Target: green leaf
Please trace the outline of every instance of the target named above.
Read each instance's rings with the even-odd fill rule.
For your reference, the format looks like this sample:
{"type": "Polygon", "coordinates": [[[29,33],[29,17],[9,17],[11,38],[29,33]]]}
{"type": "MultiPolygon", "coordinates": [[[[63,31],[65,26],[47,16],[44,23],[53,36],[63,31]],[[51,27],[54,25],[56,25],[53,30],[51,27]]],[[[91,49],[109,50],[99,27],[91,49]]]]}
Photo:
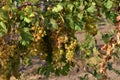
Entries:
{"type": "Polygon", "coordinates": [[[24,19],[24,15],[20,15],[20,20],[23,20],[24,19]]]}
{"type": "Polygon", "coordinates": [[[69,27],[74,30],[75,28],[74,19],[73,21],[72,14],[70,14],[66,16],[66,20],[67,26],[69,23],[69,27]]]}
{"type": "Polygon", "coordinates": [[[33,39],[32,35],[30,33],[26,32],[22,32],[21,35],[23,40],[28,41],[32,41],[33,39]]]}
{"type": "Polygon", "coordinates": [[[81,27],[79,25],[75,24],[75,30],[80,31],[81,29],[81,27]]]}
{"type": "Polygon", "coordinates": [[[112,67],[112,63],[108,62],[107,63],[107,68],[110,70],[114,69],[112,67]]]}
{"type": "Polygon", "coordinates": [[[108,9],[112,8],[113,2],[111,0],[107,0],[106,4],[105,2],[104,5],[107,9],[108,9]]]}
{"type": "Polygon", "coordinates": [[[69,65],[67,63],[61,70],[61,74],[63,75],[67,75],[69,70],[69,65]]]}
{"type": "Polygon", "coordinates": [[[50,22],[52,26],[52,28],[57,29],[58,27],[58,23],[57,25],[56,19],[55,21],[52,17],[50,20],[50,22]]]}
{"type": "Polygon", "coordinates": [[[29,66],[31,63],[31,59],[27,57],[25,57],[24,60],[25,66],[29,66]]]}
{"type": "Polygon", "coordinates": [[[63,8],[62,4],[58,4],[56,8],[59,10],[57,11],[61,11],[63,8]]]}
{"type": "Polygon", "coordinates": [[[26,23],[30,23],[31,21],[31,19],[26,17],[25,16],[24,20],[26,23]]]}
{"type": "Polygon", "coordinates": [[[96,76],[95,76],[98,80],[102,80],[103,78],[103,74],[99,73],[98,72],[96,76]]]}
{"type": "Polygon", "coordinates": [[[72,12],[74,5],[69,3],[68,5],[67,3],[67,9],[71,12],[72,12]]]}
{"type": "Polygon", "coordinates": [[[83,17],[83,13],[78,13],[77,16],[81,21],[83,17]]]}
{"type": "Polygon", "coordinates": [[[83,76],[78,77],[81,79],[79,80],[88,80],[88,74],[86,74],[83,76]]]}
{"type": "Polygon", "coordinates": [[[110,40],[110,35],[108,34],[102,34],[102,38],[105,43],[108,43],[110,40]]]}
{"type": "Polygon", "coordinates": [[[0,29],[2,29],[5,33],[7,30],[5,23],[1,22],[0,23],[0,29]]]}
{"type": "Polygon", "coordinates": [[[29,32],[30,29],[28,28],[23,28],[22,30],[25,32],[29,32]]]}
{"type": "Polygon", "coordinates": [[[0,22],[0,37],[4,35],[7,31],[7,30],[6,26],[4,22],[0,22]]]}
{"type": "Polygon", "coordinates": [[[58,3],[56,7],[53,7],[52,12],[58,12],[62,10],[63,9],[63,5],[59,3],[59,5],[58,3]]]}
{"type": "Polygon", "coordinates": [[[116,18],[117,14],[113,12],[109,13],[110,12],[106,12],[106,17],[110,20],[115,23],[116,22],[116,18]]]}
{"type": "Polygon", "coordinates": [[[22,40],[20,41],[21,45],[25,46],[29,44],[29,41],[22,40]]]}
{"type": "Polygon", "coordinates": [[[57,69],[56,68],[55,73],[58,77],[60,74],[60,73],[59,69],[57,69]]]}
{"type": "Polygon", "coordinates": [[[95,5],[96,5],[93,1],[92,4],[88,9],[87,7],[87,12],[92,12],[96,11],[96,9],[95,5]]]}
{"type": "Polygon", "coordinates": [[[21,39],[20,43],[25,46],[26,45],[28,45],[32,40],[33,42],[33,37],[31,33],[29,32],[29,28],[23,28],[21,31],[21,35],[22,41],[21,39]]]}
{"type": "Polygon", "coordinates": [[[54,70],[53,65],[51,64],[47,64],[46,66],[42,66],[38,68],[38,72],[39,74],[43,74],[47,77],[49,77],[51,72],[55,71],[54,70]]]}

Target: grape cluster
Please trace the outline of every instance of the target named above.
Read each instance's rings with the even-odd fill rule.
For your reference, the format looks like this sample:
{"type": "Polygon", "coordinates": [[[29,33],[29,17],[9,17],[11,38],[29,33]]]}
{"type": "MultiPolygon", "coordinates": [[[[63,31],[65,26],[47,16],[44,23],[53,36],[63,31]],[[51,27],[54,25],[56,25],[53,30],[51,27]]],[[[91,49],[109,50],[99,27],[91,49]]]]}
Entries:
{"type": "Polygon", "coordinates": [[[47,55],[46,51],[47,51],[46,45],[43,39],[41,39],[41,40],[37,42],[33,42],[29,45],[28,50],[27,48],[28,54],[26,55],[30,56],[28,55],[35,56],[36,56],[40,54],[41,52],[41,58],[45,60],[45,59],[47,55]]]}
{"type": "Polygon", "coordinates": [[[1,74],[0,78],[1,76],[2,80],[4,79],[5,80],[9,80],[10,76],[13,75],[14,75],[17,79],[20,75],[18,71],[20,63],[19,56],[19,54],[17,54],[16,49],[16,45],[14,45],[2,44],[0,47],[0,76],[1,74]]]}
{"type": "Polygon", "coordinates": [[[72,38],[71,39],[70,43],[65,45],[66,53],[66,57],[67,61],[71,62],[72,61],[73,61],[75,50],[78,44],[76,39],[72,38]]]}
{"type": "Polygon", "coordinates": [[[19,39],[17,38],[19,38],[18,34],[16,37],[16,34],[14,38],[14,36],[11,38],[7,37],[12,35],[8,35],[6,38],[6,36],[2,38],[0,38],[0,45],[1,43],[0,48],[0,80],[2,77],[2,80],[9,80],[11,76],[12,75],[16,77],[17,78],[21,77],[20,76],[19,71],[18,72],[20,65],[20,58],[28,57],[32,56],[36,56],[40,53],[42,53],[42,56],[41,57],[45,59],[47,55],[46,54],[47,49],[46,46],[45,42],[43,38],[46,34],[46,32],[44,28],[45,27],[31,27],[31,32],[34,38],[34,42],[33,40],[27,48],[25,46],[24,48],[26,49],[21,48],[24,46],[20,47],[19,43],[18,45],[19,39]],[[10,39],[9,41],[7,40],[10,39]]]}
{"type": "Polygon", "coordinates": [[[32,56],[36,56],[40,54],[41,52],[42,56],[41,54],[42,60],[44,57],[44,61],[45,59],[47,55],[46,56],[47,52],[46,54],[47,49],[46,44],[43,38],[47,35],[46,32],[46,31],[45,27],[37,26],[35,26],[33,25],[30,30],[31,33],[34,39],[27,48],[26,51],[24,51],[25,54],[21,56],[28,56],[28,57],[32,56]]]}
{"type": "Polygon", "coordinates": [[[56,69],[63,68],[61,67],[65,66],[66,63],[69,63],[73,61],[76,48],[78,45],[78,43],[75,37],[73,36],[75,35],[70,35],[70,32],[65,30],[66,29],[60,29],[56,30],[56,32],[53,32],[52,38],[54,38],[53,41],[53,45],[52,43],[53,47],[52,45],[53,51],[52,52],[53,56],[52,60],[53,58],[53,63],[52,63],[56,69]]]}
{"type": "Polygon", "coordinates": [[[55,51],[54,49],[52,53],[53,53],[53,58],[51,59],[53,59],[52,63],[56,70],[57,69],[58,69],[64,66],[64,64],[66,63],[62,62],[62,58],[63,56],[61,55],[64,55],[64,51],[61,49],[57,49],[57,47],[55,51]]]}
{"type": "Polygon", "coordinates": [[[91,35],[95,36],[96,35],[98,31],[97,27],[95,23],[97,22],[97,18],[96,17],[92,18],[91,16],[85,16],[85,18],[84,18],[86,22],[86,23],[84,27],[85,31],[91,35]]]}
{"type": "Polygon", "coordinates": [[[42,39],[46,34],[45,28],[43,27],[37,26],[39,27],[34,26],[32,27],[31,28],[32,33],[33,35],[35,43],[36,42],[42,39]]]}
{"type": "Polygon", "coordinates": [[[28,48],[28,55],[37,56],[38,54],[39,52],[40,54],[40,43],[38,42],[32,42],[28,48]]]}

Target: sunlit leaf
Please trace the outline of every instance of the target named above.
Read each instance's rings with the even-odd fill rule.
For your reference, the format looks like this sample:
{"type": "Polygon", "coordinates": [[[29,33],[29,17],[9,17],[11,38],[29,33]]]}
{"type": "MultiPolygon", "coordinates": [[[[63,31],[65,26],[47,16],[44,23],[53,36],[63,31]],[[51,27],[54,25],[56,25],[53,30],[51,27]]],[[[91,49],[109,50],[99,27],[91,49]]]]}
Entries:
{"type": "Polygon", "coordinates": [[[26,17],[25,16],[24,20],[26,23],[30,23],[31,21],[31,19],[26,17]]]}
{"type": "Polygon", "coordinates": [[[74,5],[72,4],[68,4],[67,7],[67,9],[71,12],[73,9],[74,5]]]}
{"type": "Polygon", "coordinates": [[[81,21],[83,17],[83,13],[78,13],[77,16],[81,21]]]}
{"type": "Polygon", "coordinates": [[[54,12],[58,12],[62,10],[63,8],[62,4],[58,4],[55,8],[54,6],[52,10],[54,12]]]}
{"type": "Polygon", "coordinates": [[[28,16],[30,17],[34,17],[35,15],[35,13],[33,12],[28,16]]]}
{"type": "Polygon", "coordinates": [[[111,0],[107,0],[106,4],[105,2],[104,5],[107,9],[110,9],[112,7],[113,3],[111,0]]]}
{"type": "Polygon", "coordinates": [[[75,24],[75,30],[79,31],[80,29],[81,31],[81,27],[79,25],[75,24]]]}
{"type": "Polygon", "coordinates": [[[88,12],[92,12],[96,11],[96,7],[94,6],[97,5],[93,2],[91,6],[87,9],[88,12]]]}

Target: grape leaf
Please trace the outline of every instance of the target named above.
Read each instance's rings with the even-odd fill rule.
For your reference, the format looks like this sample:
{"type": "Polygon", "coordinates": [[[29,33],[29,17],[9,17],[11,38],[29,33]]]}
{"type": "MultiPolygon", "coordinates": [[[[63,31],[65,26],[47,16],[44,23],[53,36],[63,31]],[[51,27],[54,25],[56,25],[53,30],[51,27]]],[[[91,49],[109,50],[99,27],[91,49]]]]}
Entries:
{"type": "Polygon", "coordinates": [[[6,32],[7,30],[5,23],[1,22],[0,21],[0,26],[2,29],[2,30],[6,32]]]}
{"type": "Polygon", "coordinates": [[[31,40],[32,41],[33,41],[33,37],[31,33],[29,32],[29,28],[24,28],[21,30],[21,34],[22,40],[20,42],[23,46],[24,44],[24,46],[29,44],[31,40]]]}
{"type": "Polygon", "coordinates": [[[107,0],[106,4],[105,2],[104,5],[107,9],[110,9],[112,7],[113,3],[111,0],[107,0]]]}
{"type": "Polygon", "coordinates": [[[26,23],[30,23],[31,21],[31,19],[26,17],[25,16],[24,20],[26,23]]]}
{"type": "Polygon", "coordinates": [[[92,4],[87,10],[88,12],[92,12],[96,11],[96,9],[95,5],[96,5],[93,1],[92,4]]]}
{"type": "Polygon", "coordinates": [[[50,20],[50,22],[52,26],[52,28],[57,29],[58,27],[58,23],[57,25],[56,19],[55,21],[52,17],[50,20]]]}
{"type": "Polygon", "coordinates": [[[7,30],[5,23],[1,22],[0,23],[0,37],[4,35],[5,32],[6,34],[7,30]]]}
{"type": "Polygon", "coordinates": [[[58,12],[62,10],[63,9],[63,5],[59,3],[59,5],[58,3],[56,7],[53,7],[52,12],[58,12]]]}

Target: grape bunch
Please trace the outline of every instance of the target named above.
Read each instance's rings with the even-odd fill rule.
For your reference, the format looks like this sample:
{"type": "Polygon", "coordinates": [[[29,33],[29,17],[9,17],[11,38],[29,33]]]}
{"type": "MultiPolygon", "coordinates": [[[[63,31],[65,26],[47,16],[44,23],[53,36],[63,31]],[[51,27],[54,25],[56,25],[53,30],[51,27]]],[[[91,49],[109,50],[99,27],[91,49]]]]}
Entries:
{"type": "Polygon", "coordinates": [[[66,53],[66,57],[67,61],[71,62],[72,60],[73,62],[74,56],[74,55],[76,48],[78,45],[77,40],[73,38],[70,38],[70,40],[69,44],[67,44],[65,45],[66,53]]]}
{"type": "Polygon", "coordinates": [[[4,44],[0,45],[0,76],[2,79],[3,80],[9,80],[10,76],[12,75],[16,77],[17,79],[20,75],[18,69],[19,69],[20,61],[19,55],[16,51],[16,45],[13,45],[4,44]]]}
{"type": "MultiPolygon", "coordinates": [[[[33,36],[34,40],[32,43],[31,41],[31,43],[27,49],[27,55],[25,56],[36,56],[41,53],[43,58],[43,56],[46,57],[44,56],[48,53],[46,53],[47,49],[46,44],[43,38],[47,35],[45,27],[38,26],[34,26],[32,27],[31,28],[31,32],[33,36]]],[[[44,59],[45,59],[45,58],[44,57],[44,59]]]]}
{"type": "Polygon", "coordinates": [[[27,49],[28,53],[27,55],[30,56],[36,56],[40,54],[41,54],[41,59],[44,59],[44,61],[47,55],[46,50],[47,52],[47,48],[44,40],[42,38],[40,41],[36,42],[32,42],[27,49]]]}
{"type": "Polygon", "coordinates": [[[32,34],[34,38],[35,43],[36,42],[40,40],[46,35],[46,31],[44,27],[39,27],[41,26],[36,27],[38,26],[35,26],[31,27],[32,34]]]}
{"type": "Polygon", "coordinates": [[[52,57],[53,61],[52,63],[56,69],[58,69],[63,67],[67,64],[65,63],[69,63],[73,62],[75,51],[78,45],[78,43],[75,37],[73,36],[75,35],[69,35],[71,34],[70,31],[64,29],[58,28],[60,29],[56,30],[56,32],[53,32],[52,39],[53,37],[52,41],[53,39],[52,43],[53,47],[52,45],[53,50],[52,53],[53,57],[52,55],[53,59],[52,57]]]}
{"type": "Polygon", "coordinates": [[[95,23],[97,22],[97,18],[96,17],[94,18],[90,17],[92,16],[88,16],[86,17],[85,15],[85,19],[86,23],[84,27],[85,31],[91,35],[95,36],[96,35],[98,31],[97,27],[95,23]]]}

